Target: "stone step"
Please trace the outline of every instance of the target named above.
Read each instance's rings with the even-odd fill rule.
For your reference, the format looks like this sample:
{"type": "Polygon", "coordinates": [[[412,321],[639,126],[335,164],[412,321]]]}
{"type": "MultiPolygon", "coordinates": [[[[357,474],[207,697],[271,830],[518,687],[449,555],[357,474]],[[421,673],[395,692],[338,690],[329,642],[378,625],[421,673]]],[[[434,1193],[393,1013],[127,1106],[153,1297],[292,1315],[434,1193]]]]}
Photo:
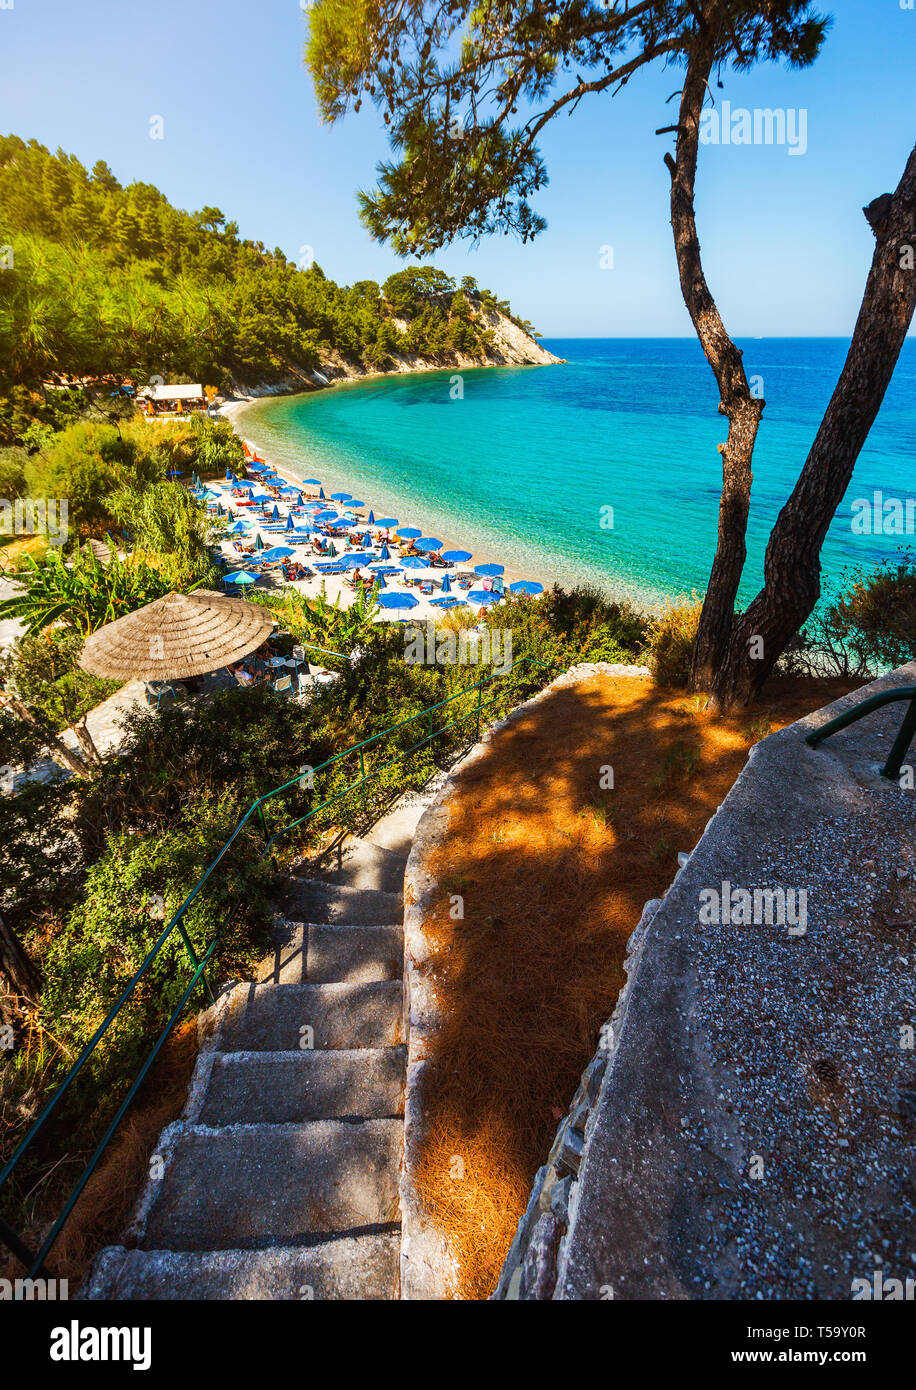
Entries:
{"type": "Polygon", "coordinates": [[[390,1047],[402,1042],[402,985],[400,981],[367,983],[261,985],[249,983],[238,985],[230,992],[220,1024],[216,1045],[218,1051],[290,1052],[300,1050],[357,1049],[390,1047]]]}
{"type": "Polygon", "coordinates": [[[202,1063],[210,1069],[200,1111],[193,1116],[196,1123],[211,1127],[254,1123],[287,1124],[323,1118],[387,1118],[403,1115],[407,1048],[399,1047],[323,1052],[268,1053],[247,1051],[204,1055],[202,1063]]]}
{"type": "Polygon", "coordinates": [[[400,979],[403,972],[403,930],[400,925],[370,926],[288,923],[274,931],[274,950],[258,966],[257,978],[260,983],[286,984],[307,983],[367,983],[400,979]]]}
{"type": "Polygon", "coordinates": [[[309,864],[307,870],[310,877],[329,883],[356,889],[398,894],[402,892],[407,856],[355,836],[349,836],[309,864]]]}
{"type": "Polygon", "coordinates": [[[278,906],[285,916],[296,921],[343,925],[371,925],[403,921],[403,899],[401,893],[354,888],[313,879],[290,876],[283,881],[278,892],[278,906]]]}
{"type": "Polygon", "coordinates": [[[338,1237],[310,1247],[286,1247],[255,1251],[234,1249],[214,1251],[130,1250],[114,1246],[100,1252],[85,1296],[94,1300],[301,1300],[308,1297],[318,1300],[390,1300],[399,1298],[400,1233],[396,1232],[338,1237]]]}
{"type": "Polygon", "coordinates": [[[406,858],[409,854],[417,825],[422,816],[438,795],[448,777],[448,772],[439,770],[421,790],[404,792],[389,811],[367,831],[363,838],[366,843],[397,852],[406,858]]]}
{"type": "Polygon", "coordinates": [[[309,1235],[380,1233],[399,1224],[398,1179],[404,1125],[400,1119],[374,1119],[357,1122],[331,1119],[301,1124],[260,1124],[215,1128],[177,1123],[162,1135],[163,1177],[149,1184],[147,1200],[132,1233],[144,1250],[247,1250],[306,1243],[309,1235]]]}

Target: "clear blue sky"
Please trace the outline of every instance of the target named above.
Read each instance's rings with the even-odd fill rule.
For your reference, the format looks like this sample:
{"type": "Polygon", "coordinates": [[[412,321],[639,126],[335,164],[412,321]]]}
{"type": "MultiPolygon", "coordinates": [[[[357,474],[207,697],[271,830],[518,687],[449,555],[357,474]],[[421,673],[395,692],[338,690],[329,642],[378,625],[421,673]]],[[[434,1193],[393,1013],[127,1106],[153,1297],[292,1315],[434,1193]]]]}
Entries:
{"type": "MultiPolygon", "coordinates": [[[[295,0],[158,0],[155,5],[129,0],[13,0],[13,9],[0,9],[0,130],[73,152],[88,165],[105,158],[121,181],[153,181],[179,207],[219,206],[247,235],[295,255],[308,244],[327,273],[340,282],[384,277],[400,265],[391,252],[372,243],[357,218],[354,190],[373,185],[375,163],[387,153],[381,122],[371,109],[329,128],[320,124],[302,54],[306,20],[295,0]],[[163,116],[165,139],[149,139],[150,117],[163,116]]],[[[808,149],[800,158],[779,147],[706,146],[701,152],[697,210],[708,276],[730,329],[739,336],[849,335],[871,257],[872,237],[859,209],[873,197],[896,186],[916,134],[916,10],[903,10],[899,0],[834,0],[835,25],[816,67],[800,74],[769,65],[746,77],[729,76],[722,94],[734,107],[807,108],[808,149]]],[[[452,274],[472,273],[550,336],[683,336],[691,331],[678,289],[668,218],[668,176],[661,158],[671,139],[653,133],[675,117],[666,99],[680,83],[676,69],[638,75],[616,99],[596,95],[550,126],[541,142],[552,182],[536,200],[549,229],[527,247],[501,236],[475,248],[461,242],[434,260],[452,274]],[[599,269],[601,246],[614,247],[614,270],[599,269]]]]}

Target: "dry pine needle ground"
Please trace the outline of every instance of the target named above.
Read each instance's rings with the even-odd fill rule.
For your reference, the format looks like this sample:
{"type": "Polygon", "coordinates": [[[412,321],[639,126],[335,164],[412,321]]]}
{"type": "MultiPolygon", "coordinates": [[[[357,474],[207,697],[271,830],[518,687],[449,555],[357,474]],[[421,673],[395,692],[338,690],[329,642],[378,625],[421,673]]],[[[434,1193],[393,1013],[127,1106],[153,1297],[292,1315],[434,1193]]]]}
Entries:
{"type": "Polygon", "coordinates": [[[753,742],[846,692],[849,682],[794,682],[772,685],[762,706],[733,716],[713,716],[696,697],[658,689],[647,679],[598,677],[575,687],[559,689],[498,735],[485,758],[461,776],[451,809],[447,844],[437,849],[428,867],[442,888],[442,897],[424,926],[435,951],[429,965],[443,1022],[428,1050],[427,1129],[417,1170],[421,1197],[454,1256],[460,1274],[456,1297],[485,1298],[491,1292],[540,1165],[624,982],[624,948],[647,900],[663,894],[677,869],[677,852],[691,850],[739,773],[753,742]],[[464,920],[451,920],[450,909],[455,893],[463,898],[464,920]]]}

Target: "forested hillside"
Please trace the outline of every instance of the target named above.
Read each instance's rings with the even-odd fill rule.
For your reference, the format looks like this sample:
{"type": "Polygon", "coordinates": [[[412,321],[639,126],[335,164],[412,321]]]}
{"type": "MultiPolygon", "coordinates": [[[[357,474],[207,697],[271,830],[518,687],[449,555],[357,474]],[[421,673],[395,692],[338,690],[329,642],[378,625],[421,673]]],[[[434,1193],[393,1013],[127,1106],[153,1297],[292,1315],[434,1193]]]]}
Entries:
{"type": "Polygon", "coordinates": [[[383,370],[399,354],[483,356],[492,338],[479,312],[496,309],[509,317],[509,307],[468,277],[459,284],[431,267],[411,267],[393,275],[381,286],[368,279],[344,288],[329,280],[317,263],[302,269],[278,250],[239,237],[237,225],[212,206],[191,214],[173,207],[159,190],[146,182],[122,185],[102,160],[89,171],[74,157],[10,135],[0,138],[0,395],[49,380],[112,374],[146,380],[152,374],[224,387],[231,381],[264,382],[281,379],[287,371],[314,369],[329,352],[351,363],[383,370]]]}

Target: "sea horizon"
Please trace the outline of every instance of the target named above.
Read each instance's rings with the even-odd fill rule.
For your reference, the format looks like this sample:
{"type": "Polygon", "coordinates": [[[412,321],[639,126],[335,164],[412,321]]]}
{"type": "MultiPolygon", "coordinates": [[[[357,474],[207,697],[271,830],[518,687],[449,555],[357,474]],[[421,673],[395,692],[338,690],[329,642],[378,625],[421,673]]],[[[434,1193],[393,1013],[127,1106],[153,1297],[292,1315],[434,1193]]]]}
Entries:
{"type": "MultiPolygon", "coordinates": [[[[261,398],[234,411],[239,430],[274,462],[299,477],[320,476],[331,490],[349,490],[373,507],[473,551],[476,558],[501,560],[513,574],[569,586],[584,582],[650,611],[705,587],[714,551],[722,471],[717,444],[726,437],[715,381],[695,338],[545,338],[540,345],[566,361],[563,365],[442,369],[357,379],[303,395],[261,398]]],[[[766,539],[807,455],[845,359],[849,338],[741,338],[748,378],[767,402],[756,447],[747,562],[738,601],[747,603],[761,585],[766,539]]],[[[823,588],[826,595],[856,566],[869,567],[916,544],[913,535],[860,535],[852,532],[852,501],[878,493],[904,497],[916,441],[916,344],[908,339],[883,404],[823,547],[823,588]]]]}

